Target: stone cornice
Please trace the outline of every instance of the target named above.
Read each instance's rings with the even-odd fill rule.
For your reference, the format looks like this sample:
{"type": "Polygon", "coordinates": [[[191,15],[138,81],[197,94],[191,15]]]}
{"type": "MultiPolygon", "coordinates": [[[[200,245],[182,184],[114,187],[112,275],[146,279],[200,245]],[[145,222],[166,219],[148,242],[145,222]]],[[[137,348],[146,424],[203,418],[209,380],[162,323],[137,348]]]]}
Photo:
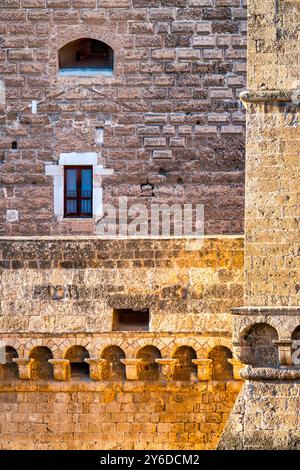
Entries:
{"type": "Polygon", "coordinates": [[[263,380],[270,381],[276,381],[278,380],[283,381],[292,380],[292,381],[296,380],[300,380],[300,369],[284,368],[259,367],[258,367],[247,366],[240,371],[240,376],[244,379],[252,381],[259,381],[263,380]]]}
{"type": "Polygon", "coordinates": [[[300,306],[277,306],[279,307],[273,306],[242,306],[244,307],[234,308],[230,311],[234,315],[244,316],[249,315],[249,316],[254,315],[273,315],[271,316],[278,315],[296,315],[300,316],[300,306]]]}
{"type": "Polygon", "coordinates": [[[274,104],[279,103],[283,104],[284,103],[293,103],[299,106],[300,104],[300,90],[267,90],[251,91],[247,90],[249,91],[244,91],[240,93],[240,98],[242,102],[246,105],[249,103],[270,103],[274,104]]]}

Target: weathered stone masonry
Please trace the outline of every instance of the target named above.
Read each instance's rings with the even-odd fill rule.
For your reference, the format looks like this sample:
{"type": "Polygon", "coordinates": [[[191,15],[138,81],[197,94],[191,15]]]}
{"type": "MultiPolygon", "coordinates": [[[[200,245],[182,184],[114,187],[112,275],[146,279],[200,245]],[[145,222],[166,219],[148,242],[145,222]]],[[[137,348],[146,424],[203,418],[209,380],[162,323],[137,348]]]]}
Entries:
{"type": "Polygon", "coordinates": [[[2,1],[0,24],[1,43],[0,72],[5,88],[1,102],[1,183],[0,229],[2,234],[37,235],[76,233],[94,234],[94,221],[66,220],[57,223],[53,207],[53,179],[45,174],[45,162],[57,163],[62,152],[98,152],[98,163],[114,170],[113,176],[103,177],[104,201],[116,202],[118,196],[128,196],[130,202],[203,203],[205,207],[207,233],[241,233],[243,224],[244,113],[237,95],[245,87],[246,51],[246,10],[244,0],[190,0],[146,1],[142,0],[56,1],[2,1]],[[87,36],[106,42],[115,51],[114,76],[71,77],[58,75],[58,50],[68,42],[87,36]],[[95,143],[95,129],[98,125],[104,128],[103,144],[95,143]],[[37,113],[32,115],[32,100],[36,102],[37,113]]]}
{"type": "Polygon", "coordinates": [[[7,364],[1,367],[0,409],[2,430],[0,441],[1,448],[115,448],[210,449],[216,446],[231,408],[240,388],[239,364],[231,359],[231,334],[230,307],[240,305],[243,293],[243,239],[235,237],[206,237],[202,248],[195,252],[187,250],[186,241],[172,240],[140,241],[138,252],[134,241],[99,240],[95,238],[7,238],[1,240],[1,339],[7,346],[7,364]],[[150,308],[149,331],[112,331],[113,309],[124,306],[128,308],[150,308]],[[74,354],[86,353],[80,358],[81,370],[73,369],[74,354]]]}
{"type": "Polygon", "coordinates": [[[0,340],[6,344],[7,364],[0,368],[0,448],[92,449],[210,449],[215,448],[241,385],[240,362],[232,358],[232,322],[229,309],[242,305],[243,295],[243,236],[244,150],[245,114],[238,97],[245,86],[246,64],[246,0],[2,0],[0,14],[0,263],[0,340]],[[94,182],[102,201],[117,203],[118,196],[127,196],[130,203],[203,203],[205,212],[205,236],[201,248],[191,250],[185,240],[100,240],[95,237],[97,217],[86,219],[65,219],[57,209],[65,153],[68,158],[96,158],[94,182]],[[60,74],[59,55],[61,48],[82,37],[105,42],[114,52],[113,74],[70,76],[60,74]],[[114,313],[118,310],[149,311],[147,330],[118,331],[114,323],[114,313]]]}
{"type": "Polygon", "coordinates": [[[233,310],[233,338],[236,357],[248,365],[240,374],[247,380],[227,424],[220,444],[220,448],[257,449],[300,449],[299,427],[300,379],[297,347],[293,340],[299,340],[300,321],[299,308],[299,188],[299,33],[300,6],[298,1],[271,1],[262,2],[253,0],[249,6],[249,92],[243,94],[242,98],[247,108],[246,207],[245,240],[245,307],[233,310]]]}

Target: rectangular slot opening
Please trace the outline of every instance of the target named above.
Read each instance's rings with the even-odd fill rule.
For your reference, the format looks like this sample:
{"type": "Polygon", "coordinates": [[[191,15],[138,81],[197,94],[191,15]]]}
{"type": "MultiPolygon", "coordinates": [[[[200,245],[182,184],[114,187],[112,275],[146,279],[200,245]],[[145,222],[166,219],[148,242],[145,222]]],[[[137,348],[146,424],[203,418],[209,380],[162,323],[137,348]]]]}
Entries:
{"type": "Polygon", "coordinates": [[[136,310],[132,309],[114,309],[113,314],[113,331],[149,331],[149,309],[136,310]]]}

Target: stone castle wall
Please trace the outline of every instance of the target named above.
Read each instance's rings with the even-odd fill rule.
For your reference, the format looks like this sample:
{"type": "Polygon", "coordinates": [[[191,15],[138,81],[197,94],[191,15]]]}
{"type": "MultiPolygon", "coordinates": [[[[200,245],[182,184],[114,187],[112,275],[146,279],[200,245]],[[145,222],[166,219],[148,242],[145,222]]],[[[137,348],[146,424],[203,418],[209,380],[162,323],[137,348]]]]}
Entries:
{"type": "Polygon", "coordinates": [[[299,74],[299,65],[296,57],[299,52],[298,35],[300,11],[298,2],[270,1],[264,2],[252,1],[250,6],[248,55],[249,59],[249,79],[250,93],[244,97],[248,112],[246,196],[246,207],[245,222],[246,226],[245,265],[246,274],[245,293],[245,305],[260,306],[298,306],[300,301],[299,276],[299,193],[298,189],[299,171],[299,110],[298,103],[299,85],[296,78],[299,74]]]}
{"type": "Polygon", "coordinates": [[[299,176],[299,152],[300,148],[299,131],[300,105],[299,96],[299,31],[300,9],[299,1],[269,1],[263,2],[252,0],[249,6],[249,64],[248,75],[250,90],[242,96],[247,108],[245,255],[245,307],[233,310],[234,353],[247,365],[240,373],[246,382],[227,423],[219,447],[229,449],[300,449],[298,412],[300,389],[299,352],[298,344],[300,327],[299,297],[299,176]]]}
{"type": "Polygon", "coordinates": [[[215,448],[241,385],[240,378],[231,361],[232,355],[230,308],[241,304],[243,293],[243,237],[205,237],[201,246],[194,241],[172,240],[106,240],[73,237],[5,238],[1,240],[1,344],[6,344],[7,364],[0,367],[1,448],[83,449],[210,449],[215,448]],[[113,308],[150,309],[149,331],[113,331],[113,308]],[[74,347],[85,354],[86,361],[81,358],[79,376],[74,366],[74,347]]]}
{"type": "Polygon", "coordinates": [[[101,449],[105,450],[156,449],[211,449],[215,448],[242,383],[238,381],[216,382],[193,384],[184,384],[176,383],[158,384],[146,382],[108,383],[55,384],[51,383],[42,384],[37,382],[4,385],[0,386],[1,431],[0,449],[101,449]]]}
{"type": "Polygon", "coordinates": [[[199,248],[193,249],[193,242],[181,240],[131,240],[63,239],[2,239],[0,243],[1,249],[1,314],[0,323],[2,332],[21,332],[50,333],[81,332],[90,333],[111,331],[113,308],[150,309],[150,331],[193,332],[230,335],[231,327],[229,312],[230,308],[240,306],[243,296],[243,237],[225,237],[204,238],[199,248]],[[62,298],[58,299],[51,294],[51,288],[63,288],[62,298]]]}
{"type": "Polygon", "coordinates": [[[245,113],[238,97],[246,84],[246,0],[4,0],[1,4],[0,33],[0,198],[0,341],[6,345],[7,364],[0,366],[0,448],[21,448],[210,449],[215,448],[241,385],[238,363],[232,359],[231,322],[230,309],[243,303],[243,221],[245,113]],[[127,196],[130,203],[204,204],[206,236],[198,242],[179,240],[101,240],[92,236],[96,231],[95,219],[75,220],[59,218],[55,210],[55,182],[61,153],[97,153],[97,168],[113,170],[113,174],[94,174],[95,182],[103,191],[103,201],[117,204],[119,196],[127,196]],[[114,50],[114,72],[112,76],[71,77],[59,74],[58,54],[61,47],[83,36],[103,41],[114,50]],[[115,309],[150,310],[149,331],[115,331],[113,317],[115,309]],[[96,139],[97,127],[103,128],[103,143],[96,139]]]}
{"type": "Polygon", "coordinates": [[[202,203],[205,207],[205,228],[207,233],[241,233],[243,226],[243,176],[245,115],[237,95],[245,86],[246,52],[246,5],[244,0],[150,0],[52,0],[1,1],[0,99],[1,116],[0,155],[0,233],[4,235],[62,234],[73,233],[94,234],[94,220],[56,220],[53,204],[53,177],[45,175],[45,162],[57,163],[61,152],[98,152],[98,164],[114,170],[113,176],[102,177],[103,201],[117,203],[118,196],[127,196],[130,203],[202,203]],[[58,74],[58,50],[66,44],[81,37],[91,37],[110,44],[115,53],[115,68],[113,77],[66,77],[58,74]],[[98,125],[104,128],[103,144],[95,143],[95,129],[98,125]],[[32,113],[32,100],[36,101],[37,113],[32,113]]]}

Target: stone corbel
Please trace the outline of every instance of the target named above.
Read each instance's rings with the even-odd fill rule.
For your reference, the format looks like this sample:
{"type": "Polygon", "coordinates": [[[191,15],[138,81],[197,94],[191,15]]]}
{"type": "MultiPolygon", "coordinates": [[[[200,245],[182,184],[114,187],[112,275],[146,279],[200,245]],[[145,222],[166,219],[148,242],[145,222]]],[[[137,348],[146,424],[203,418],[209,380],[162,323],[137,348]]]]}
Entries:
{"type": "Polygon", "coordinates": [[[138,380],[140,365],[142,361],[141,359],[133,358],[129,358],[127,359],[121,359],[121,362],[125,365],[126,369],[126,379],[131,381],[134,380],[138,380]]]}
{"type": "Polygon", "coordinates": [[[231,358],[233,359],[228,359],[228,361],[233,367],[233,379],[236,380],[243,380],[241,376],[240,375],[240,371],[246,366],[242,362],[237,359],[235,359],[231,358]]]}
{"type": "Polygon", "coordinates": [[[292,359],[292,346],[293,340],[288,338],[278,340],[274,340],[273,343],[278,349],[278,353],[280,365],[285,366],[290,366],[293,364],[292,359]]]}
{"type": "Polygon", "coordinates": [[[107,370],[108,366],[108,362],[106,359],[102,358],[86,358],[85,361],[89,365],[89,369],[90,377],[92,380],[97,381],[105,380],[107,370]]]}
{"type": "Polygon", "coordinates": [[[210,359],[193,359],[192,362],[197,365],[197,372],[198,380],[201,381],[208,381],[212,379],[212,365],[213,361],[210,359]]]}
{"type": "Polygon", "coordinates": [[[53,372],[54,380],[57,381],[66,381],[70,380],[70,361],[67,359],[49,359],[48,362],[53,365],[53,372]]]}
{"type": "Polygon", "coordinates": [[[154,360],[158,363],[161,367],[162,374],[166,380],[171,381],[169,380],[173,380],[174,376],[175,368],[178,361],[177,359],[171,358],[159,358],[154,360]]]}
{"type": "Polygon", "coordinates": [[[23,380],[30,380],[31,378],[32,365],[34,361],[34,359],[27,357],[23,358],[13,358],[13,360],[18,366],[19,378],[23,380]]]}

